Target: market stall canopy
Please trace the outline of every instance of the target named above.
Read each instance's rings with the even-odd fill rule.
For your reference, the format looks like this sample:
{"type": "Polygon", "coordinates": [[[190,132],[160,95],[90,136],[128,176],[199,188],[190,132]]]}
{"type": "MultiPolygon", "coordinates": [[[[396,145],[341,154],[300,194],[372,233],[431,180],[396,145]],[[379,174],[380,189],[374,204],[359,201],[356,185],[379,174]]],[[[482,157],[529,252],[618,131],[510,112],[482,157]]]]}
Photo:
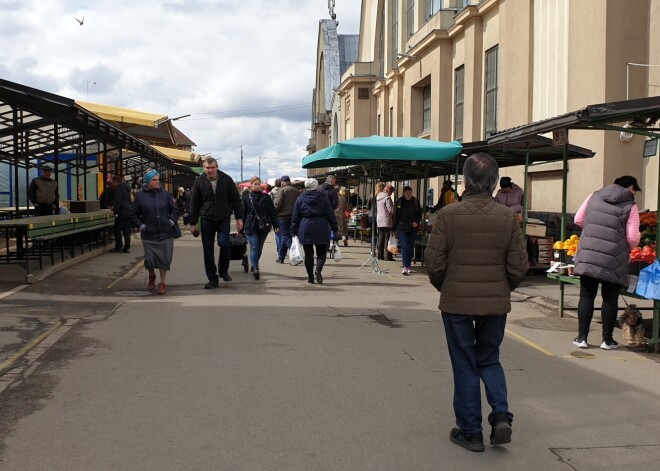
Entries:
{"type": "Polygon", "coordinates": [[[345,140],[305,157],[302,164],[302,168],[319,168],[374,163],[378,161],[402,161],[449,162],[461,152],[463,146],[456,141],[450,143],[434,141],[411,137],[393,137],[371,136],[345,140]]]}
{"type": "Polygon", "coordinates": [[[660,119],[660,97],[650,97],[638,99],[590,105],[581,109],[555,117],[499,132],[493,135],[488,139],[488,143],[492,144],[528,138],[537,134],[543,134],[559,129],[593,129],[619,131],[658,137],[657,123],[660,119]]]}
{"type": "Polygon", "coordinates": [[[189,164],[198,163],[201,157],[199,153],[188,151],[159,146],[153,145],[151,146],[165,155],[172,160],[178,162],[184,162],[189,164]]]}
{"type": "Polygon", "coordinates": [[[86,102],[76,101],[76,104],[95,114],[104,120],[155,127],[167,121],[168,117],[165,115],[143,112],[125,108],[86,102]]]}
{"type": "MultiPolygon", "coordinates": [[[[512,166],[524,165],[527,157],[530,164],[545,162],[561,161],[563,157],[563,146],[554,144],[552,139],[535,134],[505,141],[491,142],[491,140],[465,143],[463,153],[460,158],[459,165],[460,170],[468,155],[478,152],[485,152],[494,157],[500,168],[512,166]]],[[[578,146],[568,144],[567,159],[590,158],[596,155],[592,150],[578,146]]]]}

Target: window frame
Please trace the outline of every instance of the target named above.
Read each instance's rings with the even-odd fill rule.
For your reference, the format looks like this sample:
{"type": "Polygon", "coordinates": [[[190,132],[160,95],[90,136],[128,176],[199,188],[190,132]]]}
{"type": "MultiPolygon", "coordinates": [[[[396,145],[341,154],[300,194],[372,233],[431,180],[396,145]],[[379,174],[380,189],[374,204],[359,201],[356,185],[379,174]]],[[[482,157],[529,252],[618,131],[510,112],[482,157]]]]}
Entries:
{"type": "Polygon", "coordinates": [[[464,78],[465,66],[461,65],[454,70],[454,139],[463,143],[464,111],[464,97],[465,89],[464,78]]]}
{"type": "Polygon", "coordinates": [[[415,4],[415,0],[407,0],[407,38],[411,37],[415,32],[415,4]]]}
{"type": "Polygon", "coordinates": [[[399,24],[398,19],[399,15],[398,12],[399,0],[391,0],[390,4],[391,28],[391,65],[390,69],[397,67],[398,57],[398,32],[399,24]]]}
{"type": "Polygon", "coordinates": [[[422,133],[429,133],[431,129],[432,113],[432,99],[431,84],[422,87],[422,133]]]}
{"type": "Polygon", "coordinates": [[[499,56],[498,45],[497,45],[485,51],[484,62],[484,138],[488,138],[491,131],[497,131],[497,126],[498,70],[498,60],[499,56]],[[492,111],[490,108],[492,100],[492,111]]]}

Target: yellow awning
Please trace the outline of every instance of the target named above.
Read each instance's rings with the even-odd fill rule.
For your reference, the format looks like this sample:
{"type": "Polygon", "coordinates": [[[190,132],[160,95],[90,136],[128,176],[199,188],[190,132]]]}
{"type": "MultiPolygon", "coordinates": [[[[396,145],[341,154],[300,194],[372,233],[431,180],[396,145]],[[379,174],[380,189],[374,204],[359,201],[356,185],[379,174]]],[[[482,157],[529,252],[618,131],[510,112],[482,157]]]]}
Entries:
{"type": "Polygon", "coordinates": [[[176,149],[152,145],[153,148],[164,154],[169,158],[175,161],[190,163],[195,163],[200,159],[200,154],[195,152],[187,151],[176,149]]]}
{"type": "Polygon", "coordinates": [[[160,124],[167,121],[168,117],[165,115],[149,113],[123,108],[100,104],[77,101],[75,103],[105,120],[144,126],[156,127],[160,124]]]}

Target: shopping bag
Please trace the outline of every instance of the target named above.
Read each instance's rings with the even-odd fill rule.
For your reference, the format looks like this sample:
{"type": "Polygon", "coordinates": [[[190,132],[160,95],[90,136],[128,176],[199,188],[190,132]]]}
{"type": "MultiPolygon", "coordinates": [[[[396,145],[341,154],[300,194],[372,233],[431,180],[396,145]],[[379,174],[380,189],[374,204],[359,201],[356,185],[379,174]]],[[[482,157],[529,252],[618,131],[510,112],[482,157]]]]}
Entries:
{"type": "Polygon", "coordinates": [[[399,252],[398,244],[398,240],[395,234],[391,232],[387,247],[387,251],[391,253],[392,254],[398,254],[399,252]]]}
{"type": "Polygon", "coordinates": [[[289,251],[289,257],[291,265],[295,266],[300,264],[304,262],[304,258],[302,248],[299,241],[298,236],[292,237],[291,247],[289,251]]]}
{"type": "Polygon", "coordinates": [[[342,259],[342,254],[340,250],[338,244],[334,243],[331,250],[330,257],[331,258],[336,262],[340,262],[342,259]]]}
{"type": "Polygon", "coordinates": [[[641,270],[640,272],[635,291],[636,294],[645,298],[650,299],[660,300],[660,263],[656,259],[653,264],[641,270]]]}

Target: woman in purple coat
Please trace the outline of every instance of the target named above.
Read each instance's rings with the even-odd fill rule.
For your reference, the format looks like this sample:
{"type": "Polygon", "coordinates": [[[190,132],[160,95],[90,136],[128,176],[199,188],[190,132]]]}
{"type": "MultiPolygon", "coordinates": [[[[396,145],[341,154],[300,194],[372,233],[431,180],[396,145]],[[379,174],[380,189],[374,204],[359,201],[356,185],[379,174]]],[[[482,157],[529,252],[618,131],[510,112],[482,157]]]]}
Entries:
{"type": "Polygon", "coordinates": [[[305,256],[305,265],[308,276],[308,283],[313,284],[316,278],[317,283],[322,284],[323,280],[321,273],[326,259],[326,255],[330,241],[330,231],[336,232],[338,230],[336,218],[329,200],[325,193],[316,191],[318,184],[317,180],[310,178],[305,180],[305,192],[296,200],[291,221],[291,236],[297,236],[303,248],[305,256]],[[314,249],[316,249],[316,268],[314,271],[314,249]]]}

